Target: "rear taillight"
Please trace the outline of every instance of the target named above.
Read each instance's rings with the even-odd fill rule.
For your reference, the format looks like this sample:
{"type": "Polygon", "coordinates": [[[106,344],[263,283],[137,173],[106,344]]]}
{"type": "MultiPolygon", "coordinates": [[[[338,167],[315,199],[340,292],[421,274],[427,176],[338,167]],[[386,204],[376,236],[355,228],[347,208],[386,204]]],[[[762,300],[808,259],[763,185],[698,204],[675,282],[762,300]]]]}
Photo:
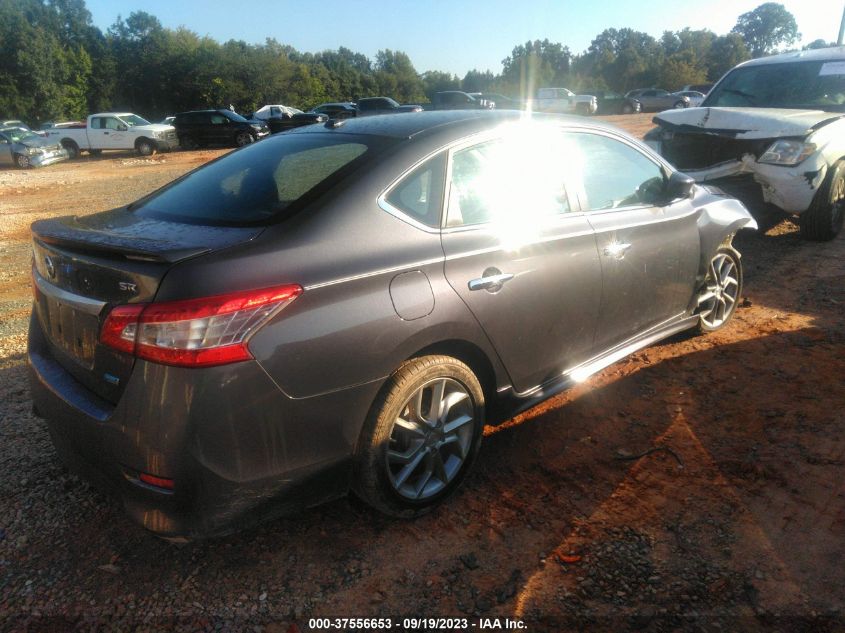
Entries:
{"type": "Polygon", "coordinates": [[[219,365],[253,358],[247,347],[248,339],[256,330],[303,291],[300,285],[286,285],[277,287],[181,301],[116,306],[108,315],[101,331],[100,340],[103,344],[122,352],[133,354],[137,357],[164,364],[190,367],[219,365]]]}

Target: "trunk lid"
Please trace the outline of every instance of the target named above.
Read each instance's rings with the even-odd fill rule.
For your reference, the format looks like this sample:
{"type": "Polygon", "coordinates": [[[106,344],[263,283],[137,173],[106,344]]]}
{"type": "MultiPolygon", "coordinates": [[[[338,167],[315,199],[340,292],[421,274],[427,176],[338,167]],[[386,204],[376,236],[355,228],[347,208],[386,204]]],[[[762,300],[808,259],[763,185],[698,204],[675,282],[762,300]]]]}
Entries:
{"type": "Polygon", "coordinates": [[[99,333],[106,316],[114,305],[152,301],[167,271],[178,262],[254,239],[261,231],[261,227],[238,228],[199,226],[139,217],[124,208],[109,212],[85,217],[66,217],[39,221],[32,224],[33,252],[34,310],[56,361],[80,382],[99,396],[113,403],[117,403],[134,364],[134,358],[99,344],[99,333]]]}

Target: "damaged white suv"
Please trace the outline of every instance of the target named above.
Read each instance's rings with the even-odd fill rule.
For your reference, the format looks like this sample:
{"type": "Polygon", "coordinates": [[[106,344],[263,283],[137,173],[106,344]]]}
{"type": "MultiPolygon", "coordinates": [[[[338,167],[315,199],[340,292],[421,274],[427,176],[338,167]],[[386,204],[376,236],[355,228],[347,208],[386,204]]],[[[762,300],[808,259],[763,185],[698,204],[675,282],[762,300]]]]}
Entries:
{"type": "Polygon", "coordinates": [[[830,240],[841,231],[845,214],[845,46],[771,56],[749,61],[735,67],[716,84],[700,107],[662,112],[653,118],[658,127],[646,134],[645,141],[681,170],[699,182],[715,185],[738,198],[765,224],[785,214],[798,215],[802,237],[813,240],[830,240]]]}

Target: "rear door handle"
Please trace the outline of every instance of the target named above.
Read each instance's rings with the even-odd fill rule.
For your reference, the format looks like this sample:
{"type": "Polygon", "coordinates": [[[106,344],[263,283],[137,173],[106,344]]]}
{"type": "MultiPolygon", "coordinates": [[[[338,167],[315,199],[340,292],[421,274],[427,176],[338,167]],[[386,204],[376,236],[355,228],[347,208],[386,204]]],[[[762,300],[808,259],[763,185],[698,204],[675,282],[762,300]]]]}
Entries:
{"type": "Polygon", "coordinates": [[[506,273],[498,273],[471,280],[468,283],[468,287],[470,291],[485,290],[489,290],[493,292],[498,291],[504,283],[514,278],[514,274],[506,273]]]}
{"type": "Polygon", "coordinates": [[[603,249],[603,253],[605,256],[612,257],[616,259],[622,259],[628,249],[630,249],[632,245],[629,243],[617,243],[615,242],[610,244],[603,249]]]}

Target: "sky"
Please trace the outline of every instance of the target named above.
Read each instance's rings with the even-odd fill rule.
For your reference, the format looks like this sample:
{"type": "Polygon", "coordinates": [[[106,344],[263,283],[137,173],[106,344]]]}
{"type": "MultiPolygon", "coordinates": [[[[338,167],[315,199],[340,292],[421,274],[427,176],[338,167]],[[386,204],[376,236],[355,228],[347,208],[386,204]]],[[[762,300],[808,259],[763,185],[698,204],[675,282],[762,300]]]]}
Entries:
{"type": "MultiPolygon", "coordinates": [[[[242,4],[228,0],[86,0],[95,25],[105,31],[117,18],[141,10],[156,16],[166,28],[184,27],[222,42],[232,38],[260,44],[269,36],[302,52],[317,52],[343,46],[372,58],[380,48],[407,52],[417,71],[440,70],[463,77],[470,68],[499,74],[502,60],[509,55],[515,45],[538,38],[566,44],[574,54],[585,51],[593,38],[606,28],[630,28],[659,37],[666,30],[707,28],[719,35],[730,31],[740,14],[757,8],[764,0],[522,0],[316,0],[252,0],[242,4]]],[[[804,44],[817,39],[836,41],[845,0],[779,0],[795,17],[804,44]]]]}

